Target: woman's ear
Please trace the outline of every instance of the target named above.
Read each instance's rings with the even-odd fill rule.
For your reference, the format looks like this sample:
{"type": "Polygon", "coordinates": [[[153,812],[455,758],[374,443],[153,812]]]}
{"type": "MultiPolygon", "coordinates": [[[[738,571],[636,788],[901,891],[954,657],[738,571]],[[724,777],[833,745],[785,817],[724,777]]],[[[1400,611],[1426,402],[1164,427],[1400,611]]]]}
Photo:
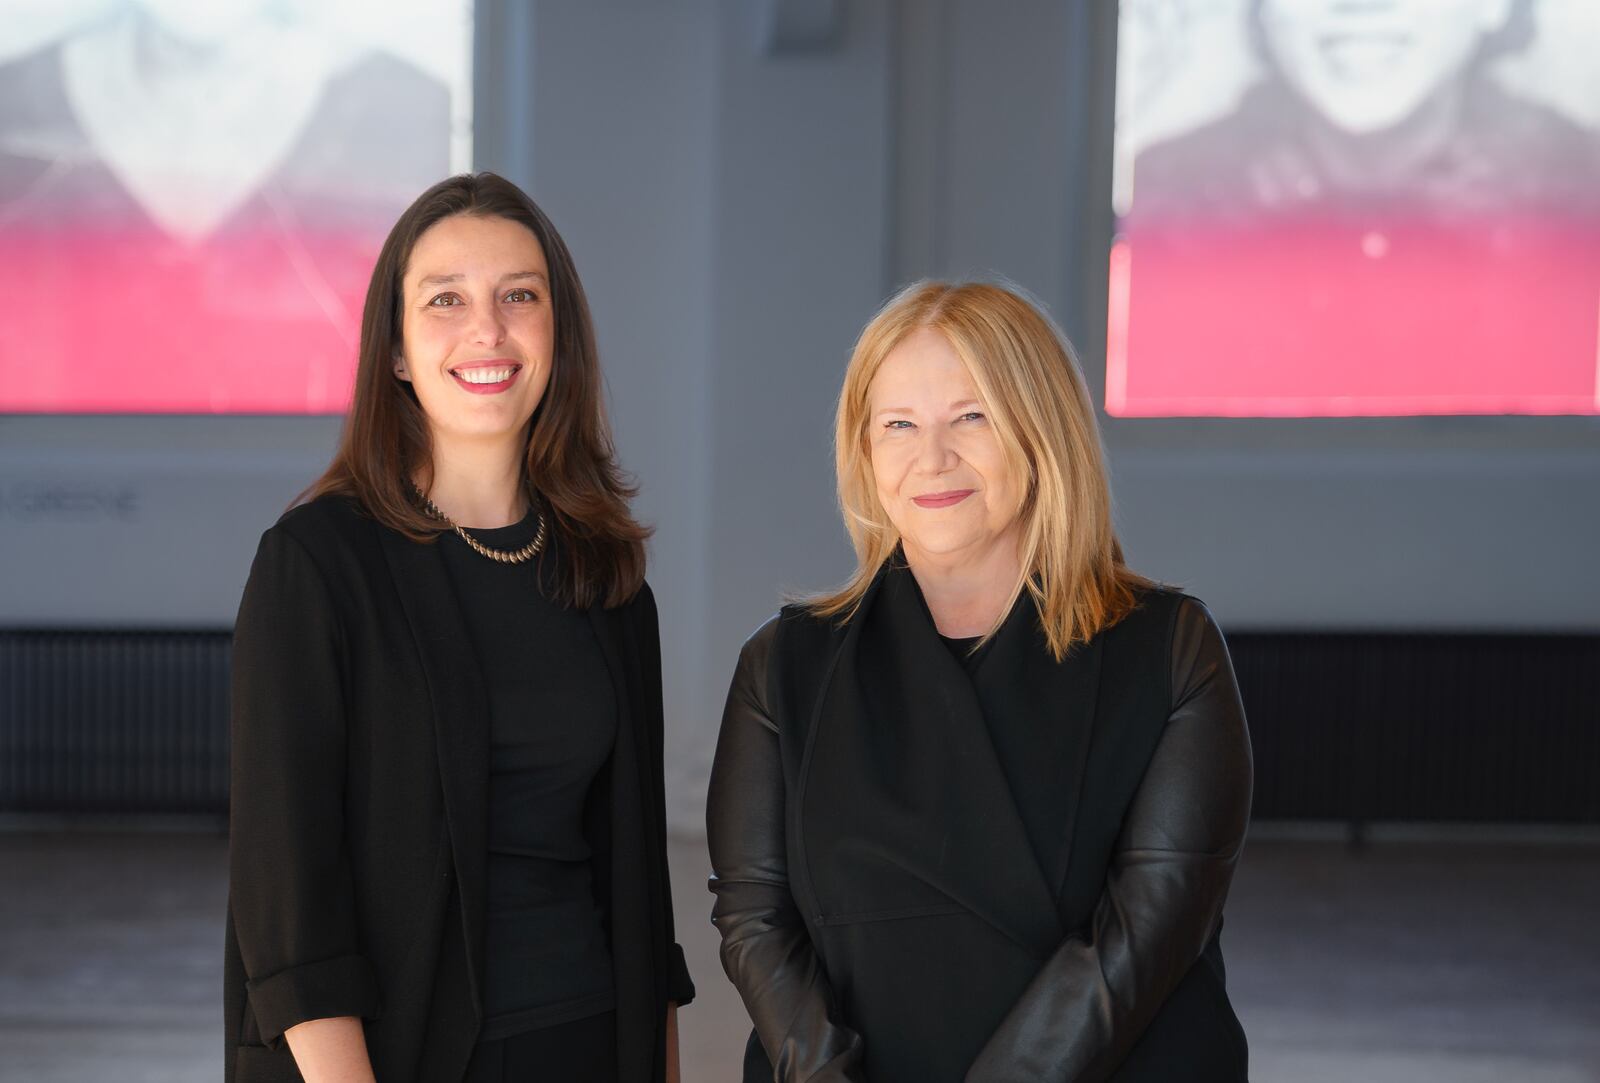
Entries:
{"type": "Polygon", "coordinates": [[[396,354],[393,361],[393,372],[398,379],[409,382],[411,379],[403,355],[396,354]]]}

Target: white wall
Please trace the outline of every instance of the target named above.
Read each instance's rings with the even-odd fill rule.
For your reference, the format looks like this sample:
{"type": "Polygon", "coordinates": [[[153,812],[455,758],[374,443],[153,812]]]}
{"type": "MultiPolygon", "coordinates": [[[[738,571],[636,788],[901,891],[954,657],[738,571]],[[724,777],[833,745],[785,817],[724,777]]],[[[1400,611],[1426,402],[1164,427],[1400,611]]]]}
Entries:
{"type": "Polygon", "coordinates": [[[230,627],[259,535],[328,462],[335,444],[339,420],[327,418],[0,417],[0,626],[230,627]]]}

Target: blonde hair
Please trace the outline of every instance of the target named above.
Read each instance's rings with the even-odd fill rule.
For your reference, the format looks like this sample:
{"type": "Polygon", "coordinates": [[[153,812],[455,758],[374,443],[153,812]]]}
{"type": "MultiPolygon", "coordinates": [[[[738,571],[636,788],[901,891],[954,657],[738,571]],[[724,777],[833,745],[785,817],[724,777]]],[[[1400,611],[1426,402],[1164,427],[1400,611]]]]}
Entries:
{"type": "Polygon", "coordinates": [[[1020,511],[1022,573],[1003,612],[1027,589],[1035,601],[1051,653],[1058,659],[1134,610],[1139,590],[1153,585],[1127,567],[1114,531],[1104,454],[1091,400],[1069,343],[1038,307],[1015,288],[985,283],[952,284],[932,281],[913,284],[891,299],[866,326],[856,343],[845,374],[836,416],[835,455],[839,503],[857,556],[857,569],[842,587],[807,602],[817,616],[852,618],[872,582],[901,541],[878,499],[868,444],[869,388],[885,357],[912,332],[928,327],[943,334],[970,374],[988,413],[1009,468],[1027,480],[1020,511]]]}

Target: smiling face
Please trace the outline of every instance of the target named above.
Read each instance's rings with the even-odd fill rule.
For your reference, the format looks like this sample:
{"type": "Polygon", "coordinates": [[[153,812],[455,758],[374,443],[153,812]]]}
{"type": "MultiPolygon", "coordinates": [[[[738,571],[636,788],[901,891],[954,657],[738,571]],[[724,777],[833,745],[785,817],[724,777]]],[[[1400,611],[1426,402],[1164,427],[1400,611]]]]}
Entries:
{"type": "Polygon", "coordinates": [[[1400,123],[1418,109],[1438,88],[1459,76],[1473,59],[1482,40],[1507,22],[1511,0],[1372,0],[1358,4],[1340,0],[1261,0],[1260,21],[1265,40],[1287,80],[1334,125],[1355,134],[1378,132],[1400,123]]]}
{"type": "Polygon", "coordinates": [[[456,215],[439,220],[417,239],[402,279],[402,355],[393,362],[396,377],[411,382],[435,440],[524,440],[527,426],[547,387],[553,363],[555,328],[546,258],[538,239],[523,225],[503,218],[456,215]]]}
{"type": "Polygon", "coordinates": [[[929,327],[912,332],[885,356],[868,389],[868,447],[878,500],[901,537],[909,560],[980,561],[1002,545],[1016,545],[1023,490],[1009,463],[970,373],[943,334],[929,327]]]}

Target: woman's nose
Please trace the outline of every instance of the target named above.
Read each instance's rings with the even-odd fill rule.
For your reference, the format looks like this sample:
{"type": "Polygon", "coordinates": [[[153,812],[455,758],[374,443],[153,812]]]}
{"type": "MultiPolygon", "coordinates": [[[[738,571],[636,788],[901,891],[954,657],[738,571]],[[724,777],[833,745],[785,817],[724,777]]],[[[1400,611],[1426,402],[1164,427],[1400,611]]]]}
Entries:
{"type": "Polygon", "coordinates": [[[490,305],[474,313],[469,332],[472,341],[476,344],[487,346],[497,346],[505,339],[505,322],[496,305],[490,305]]]}
{"type": "Polygon", "coordinates": [[[918,451],[918,465],[924,472],[935,473],[949,469],[958,459],[952,441],[948,435],[936,428],[926,434],[920,443],[918,451]]]}

